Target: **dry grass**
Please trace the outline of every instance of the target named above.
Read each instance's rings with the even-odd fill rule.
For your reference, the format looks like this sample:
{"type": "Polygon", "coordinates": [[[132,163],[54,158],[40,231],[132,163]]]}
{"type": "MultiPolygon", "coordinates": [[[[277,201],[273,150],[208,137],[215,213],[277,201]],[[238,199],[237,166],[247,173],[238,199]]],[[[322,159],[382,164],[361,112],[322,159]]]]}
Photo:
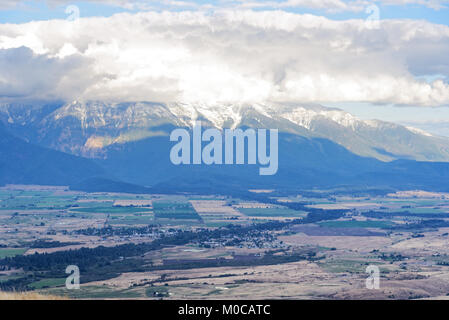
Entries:
{"type": "Polygon", "coordinates": [[[33,292],[0,292],[0,300],[67,300],[67,298],[63,297],[49,295],[45,295],[33,292]]]}

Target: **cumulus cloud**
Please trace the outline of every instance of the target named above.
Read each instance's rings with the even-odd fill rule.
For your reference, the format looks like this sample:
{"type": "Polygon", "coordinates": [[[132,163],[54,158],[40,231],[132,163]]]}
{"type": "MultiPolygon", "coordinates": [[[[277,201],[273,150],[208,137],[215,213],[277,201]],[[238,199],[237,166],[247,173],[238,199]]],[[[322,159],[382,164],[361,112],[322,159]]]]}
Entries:
{"type": "Polygon", "coordinates": [[[51,58],[46,55],[36,55],[28,47],[21,47],[1,50],[0,51],[0,97],[16,99],[33,97],[35,99],[58,99],[69,92],[73,95],[82,94],[85,86],[95,82],[94,75],[84,72],[86,68],[90,68],[90,61],[80,55],[72,55],[66,59],[51,58]]]}
{"type": "Polygon", "coordinates": [[[449,77],[449,27],[421,21],[403,20],[383,20],[377,28],[369,28],[364,20],[334,21],[321,17],[288,13],[280,11],[259,12],[247,11],[218,11],[212,14],[197,12],[150,12],[134,14],[120,14],[107,18],[88,18],[72,21],[55,20],[15,25],[10,24],[0,25],[0,95],[12,94],[25,97],[98,100],[122,101],[255,102],[275,101],[280,102],[362,102],[433,106],[449,104],[449,85],[443,79],[423,80],[426,76],[437,74],[443,77],[449,77]],[[29,48],[27,53],[18,54],[12,50],[24,51],[22,47],[29,48]],[[36,84],[36,79],[43,81],[43,85],[36,84]],[[13,74],[16,65],[20,73],[13,74]]]}

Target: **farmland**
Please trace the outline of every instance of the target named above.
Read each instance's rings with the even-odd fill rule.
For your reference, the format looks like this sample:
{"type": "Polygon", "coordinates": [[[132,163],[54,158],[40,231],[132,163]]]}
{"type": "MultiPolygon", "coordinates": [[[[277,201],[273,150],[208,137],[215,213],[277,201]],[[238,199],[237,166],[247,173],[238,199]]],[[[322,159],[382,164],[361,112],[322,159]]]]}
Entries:
{"type": "Polygon", "coordinates": [[[356,196],[282,195],[254,192],[242,199],[228,196],[97,193],[74,192],[62,187],[28,186],[7,186],[0,189],[0,286],[3,291],[23,290],[74,298],[113,299],[129,298],[162,299],[270,298],[319,299],[338,299],[349,298],[410,299],[446,296],[449,291],[449,198],[445,194],[407,193],[356,196]],[[78,265],[81,271],[81,289],[71,291],[65,287],[67,265],[78,265]],[[372,291],[365,288],[366,266],[378,266],[381,276],[381,289],[372,291]]]}
{"type": "Polygon", "coordinates": [[[171,219],[188,220],[201,220],[201,217],[197,213],[189,202],[154,202],[154,206],[155,218],[157,220],[171,219]]]}

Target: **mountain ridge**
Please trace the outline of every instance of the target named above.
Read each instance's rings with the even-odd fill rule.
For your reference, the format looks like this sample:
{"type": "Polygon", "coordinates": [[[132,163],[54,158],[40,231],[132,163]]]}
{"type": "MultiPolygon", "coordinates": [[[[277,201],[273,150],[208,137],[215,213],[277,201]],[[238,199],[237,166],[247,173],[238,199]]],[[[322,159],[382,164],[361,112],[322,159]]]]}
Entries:
{"type": "MultiPolygon", "coordinates": [[[[14,136],[5,131],[0,123],[0,184],[20,184],[65,185],[90,192],[177,193],[233,194],[259,188],[271,189],[290,194],[307,190],[337,188],[344,190],[366,190],[372,188],[391,191],[396,190],[410,190],[449,191],[449,162],[420,162],[412,160],[397,160],[385,162],[369,157],[362,157],[351,152],[342,146],[325,138],[306,137],[291,133],[279,133],[279,170],[275,176],[259,176],[259,166],[250,165],[178,166],[171,163],[169,157],[170,150],[173,145],[166,136],[154,136],[122,144],[112,144],[104,149],[109,157],[93,159],[83,158],[32,144],[14,136]]],[[[177,127],[173,125],[164,125],[154,129],[164,132],[169,132],[177,127]]]]}
{"type": "Polygon", "coordinates": [[[30,108],[21,106],[22,112],[12,105],[0,105],[0,120],[13,132],[37,144],[68,153],[93,158],[107,156],[103,149],[113,144],[122,144],[147,138],[156,135],[167,135],[167,132],[153,131],[157,127],[168,124],[180,127],[191,128],[195,120],[201,120],[204,126],[221,128],[251,127],[272,128],[306,137],[326,138],[339,144],[358,155],[372,157],[385,161],[400,159],[411,159],[421,161],[440,161],[449,162],[449,138],[434,136],[413,128],[378,120],[362,120],[340,109],[323,107],[319,105],[265,104],[211,104],[163,103],[146,102],[110,104],[102,102],[81,102],[75,101],[71,103],[30,108]]]}

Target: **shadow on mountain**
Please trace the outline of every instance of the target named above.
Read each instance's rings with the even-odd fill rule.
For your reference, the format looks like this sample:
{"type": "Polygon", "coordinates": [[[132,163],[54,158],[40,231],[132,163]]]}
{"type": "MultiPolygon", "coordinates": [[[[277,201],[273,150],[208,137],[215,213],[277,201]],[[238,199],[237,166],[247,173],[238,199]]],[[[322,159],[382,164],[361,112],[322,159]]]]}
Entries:
{"type": "Polygon", "coordinates": [[[104,170],[97,164],[91,160],[79,157],[31,144],[8,133],[0,123],[0,185],[9,184],[29,184],[52,185],[69,185],[80,181],[90,177],[104,174],[104,170]]]}
{"type": "Polygon", "coordinates": [[[385,162],[372,158],[358,156],[339,145],[327,139],[302,137],[298,135],[279,133],[279,170],[275,176],[259,176],[259,165],[173,165],[169,158],[170,150],[174,143],[169,141],[168,137],[155,137],[121,145],[115,145],[108,149],[107,158],[98,162],[109,172],[113,172],[118,179],[139,185],[151,187],[159,193],[174,192],[228,193],[233,190],[264,189],[273,189],[292,192],[298,190],[324,188],[374,188],[397,189],[417,189],[441,191],[449,191],[449,163],[427,162],[419,162],[411,160],[398,160],[391,162],[385,162]]]}
{"type": "Polygon", "coordinates": [[[81,191],[90,193],[99,192],[124,193],[142,194],[151,193],[153,190],[138,185],[117,181],[112,180],[103,178],[96,177],[87,179],[75,184],[70,185],[70,189],[76,191],[81,191]]]}

